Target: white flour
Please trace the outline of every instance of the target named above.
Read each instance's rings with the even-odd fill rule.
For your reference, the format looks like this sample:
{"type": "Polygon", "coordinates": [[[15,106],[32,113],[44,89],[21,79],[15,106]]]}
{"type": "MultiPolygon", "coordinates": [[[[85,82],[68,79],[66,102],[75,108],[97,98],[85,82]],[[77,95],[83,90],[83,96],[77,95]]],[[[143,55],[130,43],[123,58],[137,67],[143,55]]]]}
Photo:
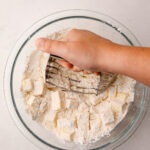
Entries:
{"type": "MultiPolygon", "coordinates": [[[[104,136],[109,134],[122,119],[123,119],[127,112],[130,104],[134,99],[134,90],[135,80],[128,77],[122,75],[118,75],[116,80],[106,91],[101,94],[97,96],[93,95],[85,95],[67,92],[63,92],[57,88],[49,89],[46,87],[45,80],[45,69],[49,55],[44,53],[40,51],[34,51],[29,58],[27,64],[22,81],[22,85],[21,89],[25,100],[25,105],[27,110],[32,116],[33,120],[37,121],[45,127],[56,134],[60,139],[67,141],[72,141],[78,143],[85,143],[93,141],[98,139],[104,136]]],[[[50,37],[53,39],[60,40],[64,34],[57,32],[50,37]]]]}

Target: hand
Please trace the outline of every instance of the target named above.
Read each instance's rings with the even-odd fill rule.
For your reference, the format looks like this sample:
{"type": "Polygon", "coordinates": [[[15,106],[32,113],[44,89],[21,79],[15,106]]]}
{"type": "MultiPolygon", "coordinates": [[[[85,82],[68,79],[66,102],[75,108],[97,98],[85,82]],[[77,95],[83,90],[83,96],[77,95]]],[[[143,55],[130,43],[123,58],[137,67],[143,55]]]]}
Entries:
{"type": "Polygon", "coordinates": [[[64,66],[68,68],[70,68],[76,71],[86,70],[87,73],[94,72],[99,72],[103,71],[115,73],[122,74],[129,76],[138,80],[149,86],[150,86],[150,78],[149,80],[150,74],[150,48],[146,47],[135,47],[120,45],[112,42],[93,33],[85,30],[72,29],[74,30],[69,31],[67,35],[61,40],[63,41],[49,40],[51,39],[41,38],[37,39],[36,44],[38,48],[42,50],[51,54],[57,55],[64,58],[67,61],[61,61],[60,63],[64,66]]]}
{"type": "Polygon", "coordinates": [[[59,61],[63,66],[74,70],[75,71],[79,71],[83,70],[87,73],[104,71],[108,71],[107,68],[107,61],[110,61],[111,56],[111,52],[113,48],[116,44],[91,32],[85,30],[73,29],[62,39],[62,41],[51,40],[46,38],[41,38],[37,39],[36,44],[38,48],[45,52],[59,56],[65,59],[67,61],[59,61]]]}

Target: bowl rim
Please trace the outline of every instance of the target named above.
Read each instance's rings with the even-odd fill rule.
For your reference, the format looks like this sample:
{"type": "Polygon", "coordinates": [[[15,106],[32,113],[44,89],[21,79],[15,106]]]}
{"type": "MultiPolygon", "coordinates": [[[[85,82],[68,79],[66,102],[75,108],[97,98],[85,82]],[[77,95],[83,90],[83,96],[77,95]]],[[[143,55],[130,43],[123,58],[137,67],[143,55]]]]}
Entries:
{"type": "MultiPolygon", "coordinates": [[[[132,35],[139,45],[141,45],[140,43],[131,31],[122,24],[116,20],[112,18],[111,17],[101,13],[94,11],[83,9],[69,9],[71,10],[66,10],[55,12],[37,21],[31,26],[26,30],[21,35],[17,41],[14,47],[13,48],[12,53],[11,51],[7,59],[5,67],[3,79],[3,86],[4,94],[9,111],[12,118],[21,133],[26,137],[34,144],[31,139],[30,139],[26,136],[25,135],[23,130],[19,128],[12,114],[11,108],[10,108],[6,94],[7,93],[5,89],[7,89],[6,82],[7,79],[6,78],[7,68],[9,60],[9,59],[11,56],[11,55],[16,48],[16,46],[18,42],[22,37],[29,29],[34,27],[34,25],[38,24],[40,22],[44,19],[54,15],[57,14],[61,14],[62,12],[77,11],[82,11],[90,13],[95,13],[99,15],[102,15],[116,22],[122,26],[124,28],[132,35]]],[[[138,114],[136,116],[133,123],[131,124],[130,128],[126,128],[129,129],[125,132],[127,133],[133,125],[134,123],[136,126],[136,121],[140,120],[139,119],[140,114],[142,113],[143,117],[142,117],[140,122],[139,122],[137,127],[135,127],[134,132],[132,130],[132,133],[134,133],[143,120],[146,113],[147,112],[140,109],[138,114]]],[[[105,21],[102,21],[105,23],[110,25],[116,30],[121,33],[124,37],[128,39],[128,37],[121,31],[115,26],[105,21]]],[[[115,143],[119,139],[115,140],[114,141],[97,148],[95,149],[100,149],[104,148],[109,145],[115,143]]],[[[145,99],[145,93],[147,96],[147,89],[145,85],[144,88],[144,93],[142,103],[143,103],[142,106],[144,105],[145,99]]],[[[129,136],[119,144],[116,147],[120,146],[123,143],[128,140],[128,138],[133,134],[129,134],[131,135],[129,136]]],[[[54,146],[50,144],[49,146],[56,149],[61,149],[61,148],[54,146]]],[[[127,40],[130,44],[131,46],[135,46],[129,38],[129,41],[127,40]]],[[[14,64],[15,59],[16,61],[17,56],[16,56],[13,62],[13,66],[14,64]]],[[[11,73],[11,77],[10,81],[12,82],[12,73],[11,73]]],[[[85,17],[88,19],[92,19],[89,17],[87,17],[88,15],[85,17]]],[[[11,97],[12,95],[12,91],[13,89],[11,88],[11,97]]],[[[11,72],[13,71],[13,68],[11,68],[11,72]]],[[[19,51],[20,50],[17,50],[17,55],[19,51]]],[[[26,128],[30,133],[31,135],[31,132],[26,128]]],[[[14,109],[16,109],[15,106],[14,104],[14,109]]],[[[124,135],[126,135],[127,134],[123,134],[121,137],[124,135]]],[[[101,19],[96,18],[99,20],[101,19]]],[[[29,39],[30,38],[26,39],[29,40],[29,39]]],[[[22,46],[24,45],[22,44],[21,44],[22,46]]],[[[12,86],[8,87],[10,88],[12,86]]],[[[12,97],[11,101],[13,99],[12,97]]],[[[21,123],[23,123],[22,120],[21,123]]],[[[20,49],[22,48],[21,46],[20,49]]],[[[31,38],[31,35],[30,36],[31,38]]]]}

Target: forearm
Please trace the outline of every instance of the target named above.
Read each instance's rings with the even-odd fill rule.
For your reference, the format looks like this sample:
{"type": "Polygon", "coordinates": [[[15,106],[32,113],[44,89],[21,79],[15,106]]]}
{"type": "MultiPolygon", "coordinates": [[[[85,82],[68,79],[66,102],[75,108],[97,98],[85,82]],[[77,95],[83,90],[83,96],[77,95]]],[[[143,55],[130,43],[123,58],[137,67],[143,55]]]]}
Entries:
{"type": "Polygon", "coordinates": [[[142,82],[147,85],[150,86],[150,48],[138,47],[134,47],[126,46],[116,45],[112,51],[112,56],[111,60],[107,61],[110,63],[106,65],[108,65],[109,66],[108,71],[117,73],[126,75],[131,77],[141,82],[142,82]]]}

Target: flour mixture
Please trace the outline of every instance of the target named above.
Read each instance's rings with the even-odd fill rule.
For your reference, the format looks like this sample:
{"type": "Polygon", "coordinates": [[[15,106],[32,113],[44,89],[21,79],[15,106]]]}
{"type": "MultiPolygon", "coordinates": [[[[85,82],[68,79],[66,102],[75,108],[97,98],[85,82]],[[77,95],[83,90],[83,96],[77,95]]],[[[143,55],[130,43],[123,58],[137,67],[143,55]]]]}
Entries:
{"type": "MultiPolygon", "coordinates": [[[[56,134],[60,138],[65,141],[72,141],[76,143],[86,143],[91,142],[97,140],[106,135],[109,135],[110,133],[120,121],[124,118],[127,113],[129,105],[134,99],[134,92],[135,80],[128,77],[122,75],[118,75],[116,81],[104,92],[97,96],[95,95],[86,95],[68,92],[61,91],[60,89],[54,87],[52,88],[47,88],[45,81],[45,69],[49,56],[49,55],[40,51],[36,50],[29,56],[23,77],[21,89],[25,102],[26,110],[32,117],[36,121],[41,124],[49,130],[46,132],[52,132],[56,134]]],[[[56,32],[49,37],[53,39],[59,40],[64,36],[64,32],[56,32]]],[[[95,83],[100,79],[95,78],[95,83]]]]}

